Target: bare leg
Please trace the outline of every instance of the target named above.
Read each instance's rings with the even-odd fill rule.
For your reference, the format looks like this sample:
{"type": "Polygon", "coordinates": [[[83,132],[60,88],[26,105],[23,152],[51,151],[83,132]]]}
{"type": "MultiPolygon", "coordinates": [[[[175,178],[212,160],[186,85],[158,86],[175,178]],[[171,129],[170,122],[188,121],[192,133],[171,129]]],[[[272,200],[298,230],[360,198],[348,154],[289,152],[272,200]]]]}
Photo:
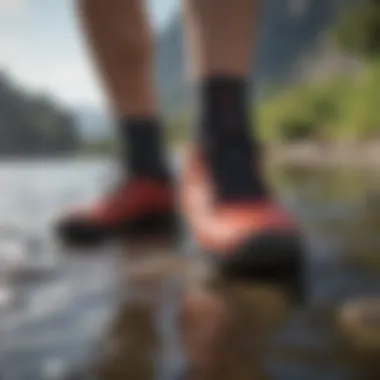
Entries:
{"type": "Polygon", "coordinates": [[[224,75],[246,77],[249,73],[251,65],[252,39],[255,22],[256,0],[221,1],[217,0],[185,0],[185,21],[187,25],[187,35],[190,52],[189,60],[190,64],[189,71],[194,78],[201,78],[224,75]]]}
{"type": "Polygon", "coordinates": [[[254,155],[252,148],[249,96],[249,80],[253,42],[253,32],[255,28],[257,0],[220,1],[216,0],[185,0],[184,16],[187,28],[187,40],[189,48],[188,71],[192,79],[199,88],[200,103],[199,128],[200,144],[208,146],[205,157],[216,191],[221,198],[250,198],[263,195],[263,187],[252,167],[254,155]],[[239,152],[239,163],[232,164],[230,151],[239,152]]]}
{"type": "Polygon", "coordinates": [[[153,54],[151,33],[146,17],[143,0],[77,0],[84,27],[95,63],[105,88],[110,105],[117,119],[117,136],[121,168],[121,179],[119,188],[103,199],[99,199],[84,215],[78,212],[70,213],[57,224],[57,232],[63,241],[70,245],[97,245],[111,239],[142,234],[146,237],[153,233],[171,233],[175,220],[172,216],[175,206],[174,191],[166,155],[163,132],[158,114],[153,86],[153,54]]]}
{"type": "Polygon", "coordinates": [[[146,117],[155,116],[157,112],[152,76],[152,57],[153,53],[151,32],[145,12],[143,0],[78,0],[80,13],[87,35],[89,43],[98,71],[107,91],[112,108],[119,117],[146,117]]]}
{"type": "Polygon", "coordinates": [[[293,220],[272,198],[263,177],[259,143],[257,138],[255,124],[251,122],[250,111],[253,105],[249,83],[254,30],[257,23],[257,0],[186,0],[184,17],[187,24],[189,51],[190,73],[198,88],[199,102],[198,128],[192,153],[188,160],[182,183],[181,203],[194,239],[202,251],[211,256],[222,269],[233,277],[246,277],[267,276],[268,280],[300,278],[299,273],[302,247],[297,229],[293,220]],[[271,254],[275,257],[285,257],[290,260],[283,273],[273,270],[272,260],[260,259],[271,254]]]}

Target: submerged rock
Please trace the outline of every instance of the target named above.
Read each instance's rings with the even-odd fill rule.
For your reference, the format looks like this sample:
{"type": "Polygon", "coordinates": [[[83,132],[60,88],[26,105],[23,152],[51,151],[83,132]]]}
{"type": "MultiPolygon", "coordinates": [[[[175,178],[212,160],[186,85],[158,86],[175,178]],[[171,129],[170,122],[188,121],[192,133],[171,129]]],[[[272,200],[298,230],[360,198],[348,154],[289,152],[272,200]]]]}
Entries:
{"type": "Polygon", "coordinates": [[[375,297],[367,298],[363,297],[356,300],[349,301],[341,306],[338,312],[337,322],[343,345],[343,349],[348,356],[350,363],[359,369],[361,373],[365,373],[371,376],[379,373],[380,367],[380,297],[375,297]]]}

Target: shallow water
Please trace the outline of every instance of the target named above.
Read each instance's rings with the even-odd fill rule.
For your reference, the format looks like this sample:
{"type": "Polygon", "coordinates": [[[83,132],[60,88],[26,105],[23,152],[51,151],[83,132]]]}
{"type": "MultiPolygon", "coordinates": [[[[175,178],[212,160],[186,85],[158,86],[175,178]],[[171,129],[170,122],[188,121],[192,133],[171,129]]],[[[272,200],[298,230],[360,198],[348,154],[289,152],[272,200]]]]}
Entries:
{"type": "MultiPolygon", "coordinates": [[[[192,347],[182,340],[188,329],[179,322],[186,296],[187,283],[184,279],[190,268],[185,259],[174,262],[170,255],[178,255],[178,249],[163,247],[113,247],[89,254],[69,252],[56,244],[51,234],[51,223],[59,212],[72,205],[95,198],[102,192],[113,170],[111,163],[90,161],[53,161],[48,163],[5,163],[0,166],[0,379],[25,380],[76,378],[125,379],[185,379],[186,369],[192,366],[192,347]],[[157,254],[159,248],[169,257],[166,263],[149,261],[151,268],[139,265],[147,273],[138,275],[136,284],[131,279],[132,262],[137,256],[157,254]]],[[[239,379],[364,379],[370,377],[342,345],[334,323],[334,314],[345,301],[357,298],[380,295],[380,173],[362,173],[339,170],[311,170],[291,168],[274,169],[270,174],[279,198],[297,217],[303,225],[308,244],[307,306],[299,310],[291,309],[279,329],[267,335],[265,341],[272,343],[268,349],[255,349],[263,329],[258,316],[267,321],[280,313],[279,309],[270,310],[269,296],[260,296],[254,305],[251,286],[245,285],[236,290],[230,283],[212,290],[203,287],[190,308],[193,336],[200,329],[207,335],[204,318],[220,307],[228,315],[232,311],[234,315],[233,330],[225,328],[222,322],[218,336],[228,336],[226,341],[221,340],[217,345],[229,347],[224,378],[239,379]]],[[[204,358],[213,350],[212,342],[202,342],[199,352],[205,349],[204,358]]],[[[220,356],[209,361],[224,362],[220,356]]]]}

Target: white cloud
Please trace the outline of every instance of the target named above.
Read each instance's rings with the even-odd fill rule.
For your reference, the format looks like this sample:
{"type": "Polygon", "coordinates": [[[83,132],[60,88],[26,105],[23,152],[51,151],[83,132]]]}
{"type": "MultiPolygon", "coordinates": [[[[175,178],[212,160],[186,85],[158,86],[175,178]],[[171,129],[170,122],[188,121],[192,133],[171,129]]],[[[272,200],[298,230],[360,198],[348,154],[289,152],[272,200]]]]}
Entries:
{"type": "Polygon", "coordinates": [[[33,74],[26,74],[23,82],[34,88],[49,91],[66,102],[72,104],[89,102],[99,104],[101,101],[101,96],[91,68],[86,65],[86,62],[74,57],[70,60],[57,62],[51,61],[49,65],[41,68],[39,65],[32,67],[33,74]]]}
{"type": "Polygon", "coordinates": [[[56,97],[69,104],[87,103],[100,104],[102,99],[97,84],[90,70],[84,63],[79,60],[69,60],[65,62],[57,62],[51,61],[42,65],[38,62],[33,62],[17,59],[11,64],[5,66],[9,68],[9,72],[15,77],[16,81],[35,91],[39,91],[52,93],[56,97]]]}
{"type": "Polygon", "coordinates": [[[28,9],[28,0],[0,0],[0,15],[3,16],[7,16],[20,15],[25,13],[28,9]]]}
{"type": "MultiPolygon", "coordinates": [[[[37,8],[34,0],[0,0],[0,18],[12,22],[0,27],[0,70],[4,70],[9,73],[15,82],[33,91],[39,91],[48,92],[69,104],[86,103],[100,104],[102,100],[96,79],[82,48],[77,30],[71,29],[72,25],[67,23],[67,38],[58,34],[57,30],[53,29],[50,35],[46,36],[46,26],[38,24],[37,18],[41,8],[37,8]],[[55,38],[57,39],[56,44],[50,42],[55,38]],[[28,22],[23,21],[26,15],[28,22]],[[29,34],[28,29],[34,32],[29,34]]],[[[59,0],[65,13],[53,14],[53,18],[59,20],[62,26],[71,19],[72,4],[70,0],[59,0]]]]}
{"type": "MultiPolygon", "coordinates": [[[[6,69],[15,79],[19,83],[34,90],[48,91],[68,103],[91,103],[100,104],[103,98],[94,74],[84,53],[79,32],[75,27],[74,18],[74,0],[0,0],[0,69],[6,69]],[[49,15],[47,23],[44,22],[45,12],[49,15]],[[44,8],[42,4],[50,6],[44,8]],[[53,7],[52,2],[58,5],[53,7]]],[[[150,0],[150,10],[156,25],[164,24],[175,9],[176,0],[150,0]]]]}
{"type": "Polygon", "coordinates": [[[31,51],[26,40],[17,35],[13,34],[11,35],[0,35],[0,69],[4,69],[10,73],[15,79],[19,83],[35,91],[45,91],[53,94],[60,99],[69,104],[82,103],[89,103],[100,104],[102,100],[95,76],[91,68],[85,58],[82,54],[75,55],[70,54],[64,59],[53,54],[48,54],[41,57],[31,51]]]}

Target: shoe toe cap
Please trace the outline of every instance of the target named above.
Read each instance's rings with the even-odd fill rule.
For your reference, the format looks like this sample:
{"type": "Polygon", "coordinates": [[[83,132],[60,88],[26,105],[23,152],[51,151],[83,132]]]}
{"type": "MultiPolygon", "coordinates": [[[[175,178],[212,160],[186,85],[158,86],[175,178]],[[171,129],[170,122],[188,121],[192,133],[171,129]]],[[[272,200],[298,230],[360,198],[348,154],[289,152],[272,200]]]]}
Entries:
{"type": "Polygon", "coordinates": [[[304,277],[305,269],[305,244],[302,236],[298,233],[291,231],[286,231],[274,230],[261,233],[246,240],[235,248],[234,252],[217,260],[222,273],[229,278],[249,280],[275,284],[279,284],[290,287],[291,293],[299,300],[303,300],[305,288],[304,277]]]}
{"type": "Polygon", "coordinates": [[[104,235],[104,231],[100,224],[97,223],[84,217],[72,216],[68,216],[56,222],[55,229],[55,233],[59,240],[66,244],[73,245],[87,245],[96,244],[103,240],[104,235]]]}

